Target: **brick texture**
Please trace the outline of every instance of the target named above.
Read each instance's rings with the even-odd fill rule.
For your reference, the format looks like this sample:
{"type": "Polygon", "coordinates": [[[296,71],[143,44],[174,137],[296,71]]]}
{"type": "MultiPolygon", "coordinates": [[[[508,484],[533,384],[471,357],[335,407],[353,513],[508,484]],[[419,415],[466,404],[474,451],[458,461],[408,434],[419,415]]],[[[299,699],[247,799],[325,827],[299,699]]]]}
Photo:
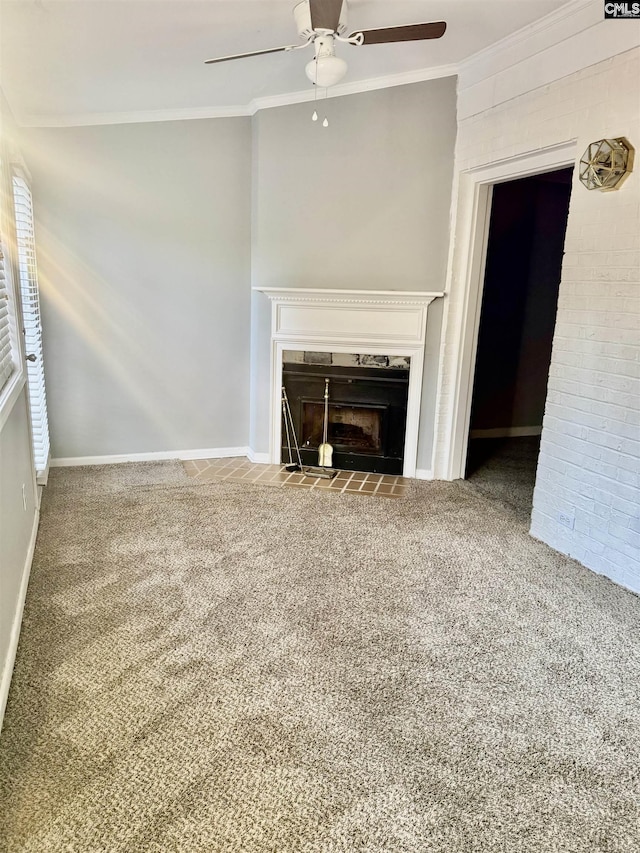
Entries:
{"type": "MultiPolygon", "coordinates": [[[[640,151],[635,170],[620,190],[608,193],[585,190],[574,173],[554,343],[530,533],[590,568],[640,592],[640,151]]],[[[579,156],[594,139],[625,136],[640,149],[640,121],[637,83],[640,78],[640,50],[632,50],[465,120],[460,123],[457,147],[457,172],[576,138],[579,156]]],[[[456,280],[451,285],[450,324],[456,317],[456,280]]],[[[453,381],[444,374],[440,393],[446,398],[453,381]]]]}

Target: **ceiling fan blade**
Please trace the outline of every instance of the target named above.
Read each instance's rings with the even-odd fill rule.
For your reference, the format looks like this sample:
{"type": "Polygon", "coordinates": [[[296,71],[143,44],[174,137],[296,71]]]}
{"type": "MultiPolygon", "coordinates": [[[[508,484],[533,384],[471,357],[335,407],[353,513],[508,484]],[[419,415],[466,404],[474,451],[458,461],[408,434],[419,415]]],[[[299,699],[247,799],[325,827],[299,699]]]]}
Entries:
{"type": "Polygon", "coordinates": [[[309,0],[311,22],[312,30],[325,29],[337,32],[343,3],[343,0],[309,0]]]}
{"type": "Polygon", "coordinates": [[[353,32],[350,38],[362,33],[364,39],[362,44],[377,44],[441,38],[444,33],[447,25],[444,21],[401,26],[381,28],[353,32]]]}
{"type": "Polygon", "coordinates": [[[274,48],[227,56],[206,60],[204,64],[212,64],[259,55],[287,51],[299,47],[299,45],[289,45],[291,46],[286,46],[274,48]]]}

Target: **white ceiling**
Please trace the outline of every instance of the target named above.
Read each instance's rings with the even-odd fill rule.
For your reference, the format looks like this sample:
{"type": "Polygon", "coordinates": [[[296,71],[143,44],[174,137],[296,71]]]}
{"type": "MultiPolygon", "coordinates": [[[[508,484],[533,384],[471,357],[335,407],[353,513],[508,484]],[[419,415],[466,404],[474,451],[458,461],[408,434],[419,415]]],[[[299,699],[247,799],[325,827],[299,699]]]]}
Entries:
{"type": "MultiPolygon", "coordinates": [[[[251,103],[266,98],[302,98],[311,88],[303,67],[313,55],[312,48],[205,66],[203,61],[212,57],[297,43],[298,39],[292,12],[296,0],[0,0],[2,35],[1,86],[17,119],[25,124],[70,123],[95,120],[117,120],[124,114],[185,112],[246,111],[251,103]]],[[[348,61],[349,69],[343,84],[365,88],[369,79],[442,68],[442,72],[566,4],[570,0],[349,0],[349,30],[440,20],[448,21],[446,36],[434,41],[355,47],[339,44],[336,52],[348,61]]]]}

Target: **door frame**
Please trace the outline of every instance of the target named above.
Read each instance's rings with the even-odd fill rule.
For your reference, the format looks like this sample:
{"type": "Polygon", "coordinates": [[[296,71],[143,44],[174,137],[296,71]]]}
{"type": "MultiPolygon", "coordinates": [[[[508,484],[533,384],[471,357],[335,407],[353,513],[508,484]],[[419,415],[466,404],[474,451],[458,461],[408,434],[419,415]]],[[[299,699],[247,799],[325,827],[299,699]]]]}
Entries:
{"type": "Polygon", "coordinates": [[[447,480],[463,479],[465,475],[479,325],[482,298],[493,185],[576,165],[577,139],[572,139],[551,146],[479,166],[460,172],[454,191],[457,195],[457,202],[452,221],[451,244],[443,334],[436,408],[437,415],[432,467],[436,478],[447,480]]]}

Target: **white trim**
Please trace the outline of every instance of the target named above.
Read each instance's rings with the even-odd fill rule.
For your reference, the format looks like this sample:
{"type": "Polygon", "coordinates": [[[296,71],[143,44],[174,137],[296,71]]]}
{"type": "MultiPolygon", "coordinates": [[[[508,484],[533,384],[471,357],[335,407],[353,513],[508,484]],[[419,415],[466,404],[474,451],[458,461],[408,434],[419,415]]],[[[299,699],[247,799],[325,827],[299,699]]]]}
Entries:
{"type": "Polygon", "coordinates": [[[281,434],[281,396],[283,351],[288,350],[349,353],[364,352],[374,355],[393,355],[409,357],[411,361],[408,392],[403,473],[404,477],[414,477],[416,469],[427,317],[428,306],[434,299],[444,295],[440,292],[387,291],[258,287],[253,289],[266,295],[272,301],[271,341],[270,462],[277,464],[280,460],[281,434]]]}
{"type": "Polygon", "coordinates": [[[6,385],[2,390],[0,397],[0,431],[8,420],[15,405],[26,383],[26,372],[22,366],[24,362],[21,362],[20,368],[16,370],[6,385]]]}
{"type": "MultiPolygon", "coordinates": [[[[403,473],[403,477],[415,477],[424,355],[424,347],[389,344],[380,345],[372,342],[364,343],[367,354],[405,356],[411,359],[409,374],[403,473]]],[[[325,352],[354,353],[363,343],[335,343],[304,338],[300,340],[288,339],[284,341],[273,340],[272,345],[271,397],[270,452],[269,461],[277,465],[280,461],[281,433],[281,408],[275,402],[280,400],[282,382],[283,354],[285,350],[325,352]]]]}
{"type": "Polygon", "coordinates": [[[513,180],[528,176],[541,174],[569,166],[574,166],[577,152],[577,138],[573,138],[542,148],[526,151],[512,157],[498,159],[472,168],[462,174],[472,176],[475,183],[494,184],[513,180]]]}
{"type": "Polygon", "coordinates": [[[613,26],[603,18],[602,6],[592,0],[575,0],[469,57],[459,62],[458,105],[458,122],[462,121],[512,99],[637,47],[639,43],[637,27],[613,26]]]}
{"type": "MultiPolygon", "coordinates": [[[[248,104],[222,107],[204,107],[105,113],[86,113],[54,115],[29,114],[15,117],[20,127],[68,127],[193,120],[202,119],[243,117],[252,116],[261,110],[294,104],[310,102],[315,99],[317,93],[310,87],[304,90],[252,99],[248,104]]],[[[331,88],[330,97],[339,97],[458,75],[458,64],[447,64],[441,66],[429,67],[392,75],[387,75],[338,85],[331,88]]]]}
{"type": "Polygon", "coordinates": [[[540,436],[542,432],[542,425],[538,426],[532,426],[508,427],[481,429],[475,429],[470,431],[470,439],[476,439],[514,437],[519,437],[540,436]]]}
{"type": "MultiPolygon", "coordinates": [[[[4,271],[6,292],[8,297],[10,335],[14,365],[14,370],[0,390],[0,430],[4,427],[27,382],[26,360],[25,356],[22,314],[22,306],[18,270],[19,266],[15,239],[7,239],[7,228],[10,221],[15,227],[15,216],[11,202],[13,198],[10,171],[6,170],[4,174],[0,172],[4,180],[4,186],[0,187],[0,198],[5,192],[8,200],[9,212],[0,205],[0,227],[4,224],[5,232],[4,242],[0,232],[0,255],[5,259],[1,265],[4,271]]],[[[12,234],[15,238],[15,229],[12,234]]]]}
{"type": "Polygon", "coordinates": [[[51,455],[49,451],[45,468],[42,471],[36,472],[36,482],[38,486],[46,486],[48,480],[49,472],[51,464],[51,455]]]}
{"type": "Polygon", "coordinates": [[[13,672],[22,622],[22,618],[37,536],[39,521],[39,512],[36,505],[31,533],[13,618],[9,640],[9,644],[6,657],[3,663],[2,674],[0,680],[0,731],[1,729],[13,672]]]}
{"type": "Polygon", "coordinates": [[[326,303],[364,304],[415,305],[422,305],[444,295],[444,291],[406,291],[382,290],[345,289],[262,287],[253,287],[252,290],[266,295],[273,302],[282,304],[307,303],[313,304],[326,303]]]}
{"type": "Polygon", "coordinates": [[[51,458],[50,467],[69,467],[116,464],[134,462],[173,460],[185,460],[223,458],[248,455],[249,449],[245,446],[187,450],[180,450],[95,456],[51,458]]]}
{"type": "Polygon", "coordinates": [[[238,446],[236,447],[226,447],[181,451],[177,451],[177,458],[181,460],[205,459],[216,458],[225,458],[241,456],[247,456],[249,451],[248,446],[238,446]]]}
{"type": "Polygon", "coordinates": [[[145,110],[125,112],[87,113],[52,115],[29,114],[15,117],[19,126],[26,127],[56,128],[138,123],[144,123],[222,118],[248,117],[252,115],[250,105],[233,105],[226,107],[216,107],[184,108],[160,110],[145,110]]]}
{"type": "Polygon", "coordinates": [[[259,452],[253,451],[250,447],[247,450],[247,457],[252,463],[257,464],[270,464],[270,454],[266,452],[259,452]]]}
{"type": "Polygon", "coordinates": [[[418,480],[426,480],[430,481],[434,479],[433,475],[433,471],[430,469],[420,469],[416,468],[414,477],[418,480]]]}
{"type": "Polygon", "coordinates": [[[32,175],[23,158],[22,154],[17,148],[11,151],[10,159],[10,163],[13,172],[18,172],[28,184],[32,184],[32,175]]]}
{"type": "MultiPolygon", "coordinates": [[[[440,66],[429,67],[401,73],[345,83],[331,87],[329,91],[329,98],[340,97],[436,79],[458,75],[458,63],[453,63],[440,66]]],[[[298,103],[310,102],[315,100],[315,94],[313,90],[306,89],[301,91],[254,99],[250,103],[249,107],[252,115],[261,110],[298,103]]]]}
{"type": "MultiPolygon", "coordinates": [[[[488,65],[495,59],[502,56],[512,48],[518,48],[524,43],[529,43],[537,36],[548,31],[569,18],[578,15],[593,5],[592,0],[573,0],[541,18],[525,26],[483,49],[469,56],[459,63],[460,73],[467,72],[472,73],[482,65],[488,65]]],[[[556,39],[548,39],[545,47],[555,43],[556,39]]],[[[602,13],[601,7],[598,13],[602,13]]]]}
{"type": "MultiPolygon", "coordinates": [[[[473,188],[473,199],[469,218],[463,222],[463,228],[469,232],[464,253],[461,261],[462,273],[459,279],[467,284],[462,295],[462,317],[459,327],[450,331],[457,337],[459,351],[454,353],[454,372],[453,407],[449,423],[449,430],[444,442],[449,446],[449,457],[445,479],[464,478],[473,387],[473,375],[477,345],[485,266],[492,192],[491,186],[476,184],[473,188]]],[[[442,380],[446,356],[444,345],[447,335],[445,331],[442,341],[442,360],[439,380],[442,380]]],[[[460,181],[461,189],[466,182],[460,181]]]]}
{"type": "Polygon", "coordinates": [[[486,253],[486,241],[490,212],[491,185],[574,165],[577,151],[577,141],[572,139],[545,148],[489,163],[460,173],[454,226],[451,235],[452,245],[462,248],[459,255],[454,257],[447,272],[447,291],[457,290],[455,304],[448,299],[441,349],[441,364],[436,406],[437,428],[434,446],[433,470],[435,478],[449,480],[464,478],[469,432],[469,417],[473,387],[473,378],[486,253]],[[443,397],[444,376],[453,378],[453,387],[448,397],[443,397]],[[467,212],[463,217],[457,216],[460,210],[467,212]]]}

